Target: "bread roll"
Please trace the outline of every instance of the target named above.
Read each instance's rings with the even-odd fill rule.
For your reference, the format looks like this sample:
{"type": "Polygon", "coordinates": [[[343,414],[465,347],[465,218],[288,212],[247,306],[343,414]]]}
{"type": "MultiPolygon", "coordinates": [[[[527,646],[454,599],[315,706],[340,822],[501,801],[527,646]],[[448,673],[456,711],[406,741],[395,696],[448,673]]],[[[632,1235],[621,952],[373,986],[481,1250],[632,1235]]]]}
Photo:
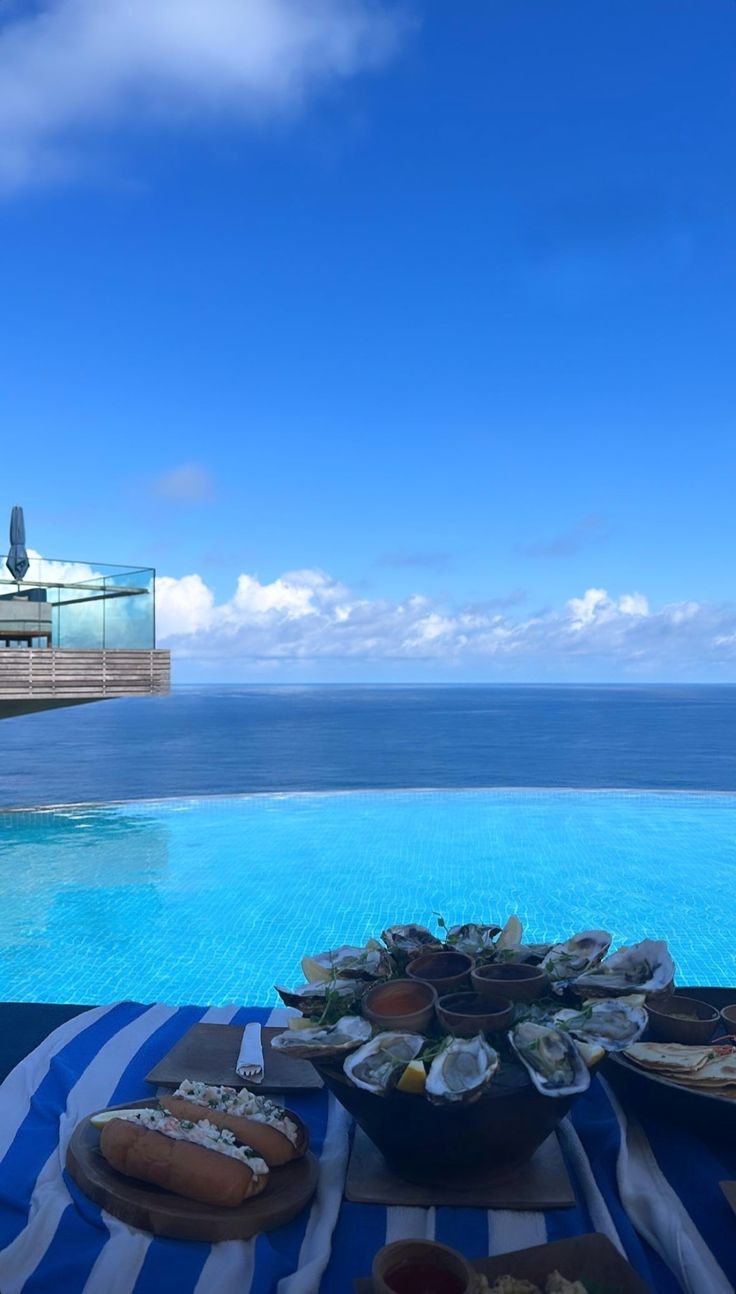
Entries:
{"type": "Polygon", "coordinates": [[[260,1161],[256,1160],[253,1167],[243,1160],[185,1139],[183,1134],[178,1139],[129,1119],[113,1119],[103,1127],[100,1140],[100,1151],[111,1166],[127,1176],[152,1183],[175,1194],[210,1205],[236,1207],[265,1188],[269,1174],[253,1171],[260,1161]]]}
{"type": "Polygon", "coordinates": [[[199,1103],[174,1094],[170,1096],[160,1096],[160,1106],[178,1119],[195,1121],[205,1119],[219,1128],[231,1130],[239,1142],[250,1147],[260,1155],[270,1167],[277,1167],[305,1154],[308,1147],[308,1135],[303,1125],[297,1124],[297,1139],[295,1144],[282,1131],[266,1122],[207,1107],[199,1103]]]}

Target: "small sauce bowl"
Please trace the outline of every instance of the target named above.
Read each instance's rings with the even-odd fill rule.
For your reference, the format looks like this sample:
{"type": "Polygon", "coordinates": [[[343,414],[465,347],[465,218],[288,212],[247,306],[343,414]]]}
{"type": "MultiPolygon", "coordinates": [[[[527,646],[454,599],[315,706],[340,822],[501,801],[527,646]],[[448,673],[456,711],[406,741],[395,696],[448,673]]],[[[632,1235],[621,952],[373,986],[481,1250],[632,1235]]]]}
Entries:
{"type": "Polygon", "coordinates": [[[468,982],[474,961],[468,954],[452,951],[440,951],[423,954],[411,960],[407,967],[407,976],[419,981],[430,983],[440,995],[462,989],[468,982]]]}
{"type": "Polygon", "coordinates": [[[550,983],[548,975],[541,967],[520,963],[490,963],[475,968],[471,973],[471,981],[477,993],[494,997],[500,994],[514,1002],[529,1002],[543,996],[550,983]]]}
{"type": "Polygon", "coordinates": [[[442,996],[437,1003],[436,1013],[441,1025],[446,1033],[465,1038],[474,1037],[479,1033],[500,1032],[507,1028],[513,1013],[513,1003],[506,998],[493,998],[472,992],[462,992],[442,996]]]}
{"type": "Polygon", "coordinates": [[[380,1029],[423,1033],[429,1026],[433,1018],[437,1001],[437,992],[431,984],[406,978],[392,980],[374,985],[362,998],[362,1015],[380,1029]]]}
{"type": "Polygon", "coordinates": [[[736,1035],[736,1004],[731,1004],[721,1009],[719,1014],[727,1033],[732,1035],[736,1035]]]}
{"type": "Polygon", "coordinates": [[[476,1287],[476,1274],[462,1255],[455,1250],[435,1242],[407,1240],[387,1244],[375,1255],[372,1266],[372,1281],[375,1294],[414,1294],[414,1291],[429,1290],[442,1294],[472,1294],[476,1287]]]}
{"type": "Polygon", "coordinates": [[[705,1002],[676,994],[672,994],[646,1001],[646,1007],[649,1018],[649,1028],[652,1034],[658,1041],[682,1043],[688,1045],[704,1044],[710,1040],[719,1021],[719,1011],[705,1002]]]}

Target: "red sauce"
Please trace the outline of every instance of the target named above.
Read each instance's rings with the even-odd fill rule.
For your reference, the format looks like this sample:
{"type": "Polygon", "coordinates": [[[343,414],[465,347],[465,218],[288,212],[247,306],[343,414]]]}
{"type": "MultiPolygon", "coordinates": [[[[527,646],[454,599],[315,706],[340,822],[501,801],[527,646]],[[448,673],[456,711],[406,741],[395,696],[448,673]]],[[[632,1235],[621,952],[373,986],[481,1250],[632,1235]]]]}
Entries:
{"type": "Polygon", "coordinates": [[[410,983],[404,984],[387,985],[386,987],[372,996],[370,1000],[370,1006],[372,1010],[386,1016],[405,1015],[421,1010],[428,1005],[427,994],[410,983]]]}
{"type": "Polygon", "coordinates": [[[397,1294],[464,1294],[466,1284],[460,1277],[429,1262],[407,1260],[401,1262],[387,1272],[383,1278],[387,1286],[397,1294]]]}

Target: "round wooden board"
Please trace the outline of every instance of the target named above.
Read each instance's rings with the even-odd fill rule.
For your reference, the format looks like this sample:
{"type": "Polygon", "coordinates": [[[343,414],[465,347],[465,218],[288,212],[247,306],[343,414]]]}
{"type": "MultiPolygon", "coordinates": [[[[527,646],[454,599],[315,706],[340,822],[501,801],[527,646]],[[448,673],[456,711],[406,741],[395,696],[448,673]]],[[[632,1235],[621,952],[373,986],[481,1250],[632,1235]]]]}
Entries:
{"type": "MultiPolygon", "coordinates": [[[[682,1127],[691,1128],[710,1138],[736,1135],[736,1099],[690,1087],[637,1065],[628,1059],[624,1053],[608,1053],[603,1073],[622,1099],[645,1110],[656,1110],[658,1115],[664,1114],[682,1127]]],[[[676,994],[698,999],[719,1009],[736,1002],[736,988],[708,986],[684,986],[674,990],[676,994]]],[[[647,1031],[641,1041],[652,1040],[647,1031]]],[[[721,1032],[718,1026],[713,1031],[717,1034],[721,1032]]]]}
{"type": "MultiPolygon", "coordinates": [[[[122,1222],[163,1237],[214,1242],[248,1238],[291,1221],[310,1201],[315,1191],[319,1173],[317,1161],[312,1153],[271,1171],[265,1191],[235,1208],[217,1207],[186,1199],[149,1184],[122,1175],[109,1165],[99,1150],[100,1130],[93,1127],[88,1116],[76,1127],[67,1150],[66,1168],[70,1176],[87,1196],[122,1222]]],[[[116,1108],[156,1108],[157,1102],[150,1100],[130,1103],[116,1108]]]]}

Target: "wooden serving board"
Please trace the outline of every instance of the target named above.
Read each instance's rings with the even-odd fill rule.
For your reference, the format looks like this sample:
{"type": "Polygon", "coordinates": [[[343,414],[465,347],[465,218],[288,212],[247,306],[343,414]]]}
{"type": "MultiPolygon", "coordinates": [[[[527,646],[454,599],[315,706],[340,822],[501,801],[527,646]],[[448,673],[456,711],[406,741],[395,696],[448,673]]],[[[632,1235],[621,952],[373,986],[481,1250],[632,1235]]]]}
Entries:
{"type": "MultiPolygon", "coordinates": [[[[637,1065],[628,1059],[624,1052],[609,1052],[603,1066],[603,1073],[626,1107],[644,1111],[654,1110],[658,1116],[665,1115],[679,1126],[695,1130],[707,1140],[717,1142],[725,1136],[736,1137],[736,1099],[687,1086],[637,1065]]],[[[736,1001],[736,988],[704,986],[681,986],[674,993],[700,1000],[720,1010],[736,1001]]],[[[643,1040],[648,1041],[650,1036],[646,1032],[643,1040]]],[[[721,1032],[718,1026],[713,1032],[721,1032]]]]}
{"type": "MultiPolygon", "coordinates": [[[[517,1279],[531,1281],[544,1290],[547,1277],[557,1269],[568,1281],[580,1280],[598,1294],[651,1294],[649,1287],[606,1237],[599,1234],[588,1234],[501,1255],[477,1260],[472,1265],[492,1283],[500,1277],[510,1275],[517,1279]]],[[[373,1294],[374,1286],[371,1277],[355,1281],[356,1294],[373,1294]]]]}
{"type": "Polygon", "coordinates": [[[556,1136],[552,1134],[537,1151],[529,1162],[505,1177],[476,1175],[464,1182],[445,1187],[416,1184],[401,1178],[391,1172],[380,1152],[360,1128],[356,1127],[354,1141],[346,1179],[345,1197],[352,1202],[427,1208],[444,1206],[531,1210],[572,1207],[575,1202],[575,1197],[556,1136]]]}
{"type": "Polygon", "coordinates": [[[153,1068],[146,1077],[146,1082],[159,1086],[177,1086],[184,1079],[218,1085],[249,1088],[258,1094],[294,1090],[317,1090],[323,1086],[322,1080],[309,1061],[293,1058],[271,1048],[271,1039],[284,1029],[263,1027],[261,1033],[264,1062],[264,1080],[260,1083],[252,1083],[236,1073],[235,1066],[242,1042],[244,1026],[199,1023],[193,1026],[153,1068]]]}
{"type": "MultiPolygon", "coordinates": [[[[268,1183],[264,1191],[236,1208],[217,1207],[186,1199],[155,1186],[120,1174],[107,1163],[99,1149],[100,1133],[87,1117],[75,1129],[67,1150],[66,1169],[72,1179],[89,1198],[127,1225],[161,1236],[214,1243],[233,1239],[246,1239],[291,1221],[311,1200],[317,1185],[319,1170],[315,1157],[311,1154],[270,1171],[268,1183]]],[[[117,1108],[155,1107],[155,1101],[138,1101],[117,1108]]]]}

